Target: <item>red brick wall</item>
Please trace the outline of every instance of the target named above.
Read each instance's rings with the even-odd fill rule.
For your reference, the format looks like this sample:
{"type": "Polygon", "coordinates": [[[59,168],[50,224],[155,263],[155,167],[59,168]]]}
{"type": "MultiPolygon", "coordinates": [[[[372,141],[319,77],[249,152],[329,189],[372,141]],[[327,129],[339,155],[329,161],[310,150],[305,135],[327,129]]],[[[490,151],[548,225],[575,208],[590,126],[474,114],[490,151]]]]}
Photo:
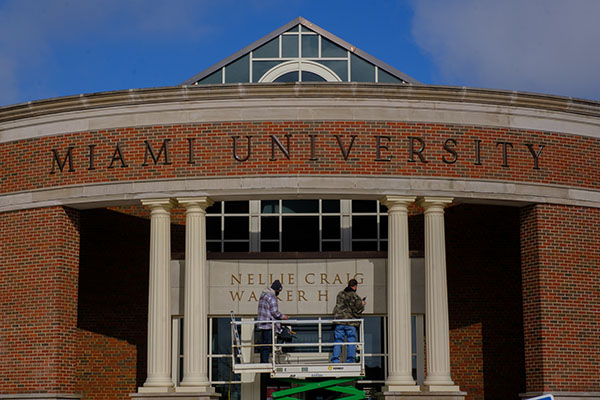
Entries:
{"type": "Polygon", "coordinates": [[[526,370],[527,378],[527,391],[600,391],[600,333],[600,209],[541,204],[523,209],[521,215],[521,243],[526,370]]]}
{"type": "Polygon", "coordinates": [[[450,337],[451,372],[454,382],[467,392],[468,400],[490,398],[515,399],[525,390],[521,281],[519,245],[519,208],[464,204],[446,209],[445,216],[450,337]]]}
{"type": "Polygon", "coordinates": [[[61,207],[48,208],[4,213],[0,214],[0,324],[0,392],[5,394],[33,392],[48,393],[74,393],[77,382],[76,372],[77,362],[77,291],[79,252],[79,212],[61,207]]]}
{"type": "Polygon", "coordinates": [[[81,330],[80,336],[80,366],[79,370],[80,388],[86,399],[103,400],[128,399],[128,394],[136,391],[146,380],[147,334],[148,280],[150,220],[127,215],[104,209],[81,211],[81,249],[78,326],[81,330]]]}
{"type": "MultiPolygon", "coordinates": [[[[600,151],[600,139],[544,132],[457,125],[350,121],[266,122],[241,122],[125,128],[76,133],[18,141],[0,144],[0,159],[4,162],[0,177],[0,191],[4,193],[49,187],[90,183],[155,179],[237,175],[292,174],[314,174],[422,176],[436,176],[454,178],[504,180],[569,185],[592,188],[600,188],[600,169],[595,160],[600,151]],[[146,147],[144,141],[148,139],[157,155],[164,139],[169,139],[169,164],[165,166],[163,154],[157,166],[147,155],[148,166],[143,166],[146,147]],[[50,173],[53,162],[52,149],[56,149],[62,162],[69,146],[73,147],[73,172],[68,172],[68,164],[61,173],[56,165],[54,174],[50,173]],[[427,164],[409,153],[410,137],[420,137],[426,144],[423,154],[427,164]],[[290,134],[290,160],[274,145],[275,161],[270,161],[272,154],[271,134],[276,135],[285,148],[286,142],[285,134],[290,134]],[[239,136],[238,154],[242,159],[247,156],[246,135],[252,135],[251,155],[247,161],[239,162],[233,158],[232,136],[239,136]],[[459,155],[455,164],[447,164],[454,156],[443,148],[444,142],[450,138],[456,139],[456,145],[449,144],[459,155]],[[533,144],[534,151],[545,145],[539,160],[539,169],[534,169],[534,161],[526,143],[533,144]],[[377,161],[376,136],[389,136],[381,141],[380,159],[391,157],[391,161],[377,161]],[[504,166],[502,146],[499,141],[513,143],[508,149],[508,167],[504,166]],[[188,138],[194,138],[194,164],[189,163],[188,138]],[[126,167],[117,159],[109,169],[119,143],[126,167]],[[94,169],[90,170],[89,145],[94,145],[94,169]],[[476,158],[476,140],[481,140],[480,166],[476,158]],[[312,161],[310,134],[315,134],[314,156],[312,161]],[[343,148],[348,152],[346,161],[340,145],[334,135],[340,135],[343,148]],[[351,149],[352,134],[357,136],[351,149]]],[[[420,143],[415,141],[414,148],[419,149],[420,143]]]]}

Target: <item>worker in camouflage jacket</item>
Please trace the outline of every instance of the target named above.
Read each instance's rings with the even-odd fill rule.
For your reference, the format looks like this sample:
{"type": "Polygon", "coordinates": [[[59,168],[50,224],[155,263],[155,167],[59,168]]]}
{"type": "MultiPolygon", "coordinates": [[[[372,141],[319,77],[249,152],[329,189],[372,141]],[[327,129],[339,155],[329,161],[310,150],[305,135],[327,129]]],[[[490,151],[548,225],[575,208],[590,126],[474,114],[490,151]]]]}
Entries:
{"type": "MultiPolygon", "coordinates": [[[[351,279],[345,289],[339,292],[336,298],[336,305],[333,311],[335,320],[352,319],[358,319],[364,310],[364,307],[366,303],[364,297],[362,300],[356,293],[358,283],[356,279],[351,279]]],[[[352,322],[343,322],[337,323],[334,321],[335,326],[334,335],[334,343],[341,343],[345,340],[348,342],[357,342],[357,329],[360,324],[358,321],[352,322]]],[[[356,345],[348,345],[346,353],[346,363],[355,363],[356,345]]],[[[341,345],[334,345],[331,361],[334,363],[340,363],[341,345]]]]}

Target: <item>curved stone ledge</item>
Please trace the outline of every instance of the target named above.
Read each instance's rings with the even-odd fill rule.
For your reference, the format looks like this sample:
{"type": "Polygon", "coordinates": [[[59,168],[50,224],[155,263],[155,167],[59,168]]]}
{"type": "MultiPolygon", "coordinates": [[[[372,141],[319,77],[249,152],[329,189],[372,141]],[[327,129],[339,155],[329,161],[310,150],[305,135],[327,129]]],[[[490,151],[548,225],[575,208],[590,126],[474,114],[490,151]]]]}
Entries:
{"type": "Polygon", "coordinates": [[[0,195],[0,212],[60,205],[83,209],[120,205],[138,204],[141,199],[195,196],[207,196],[216,201],[223,200],[294,198],[325,198],[380,199],[383,195],[452,197],[457,202],[467,203],[500,204],[518,206],[534,203],[560,204],[600,208],[600,191],[561,186],[494,181],[440,179],[425,177],[386,177],[326,176],[280,176],[230,177],[142,181],[80,185],[0,195]]]}
{"type": "Polygon", "coordinates": [[[92,94],[44,100],[0,108],[0,143],[31,138],[99,129],[204,122],[278,120],[348,120],[422,122],[473,125],[552,131],[600,138],[600,102],[572,98],[495,90],[434,86],[415,86],[384,84],[316,84],[304,83],[263,85],[249,84],[143,89],[92,94]]]}

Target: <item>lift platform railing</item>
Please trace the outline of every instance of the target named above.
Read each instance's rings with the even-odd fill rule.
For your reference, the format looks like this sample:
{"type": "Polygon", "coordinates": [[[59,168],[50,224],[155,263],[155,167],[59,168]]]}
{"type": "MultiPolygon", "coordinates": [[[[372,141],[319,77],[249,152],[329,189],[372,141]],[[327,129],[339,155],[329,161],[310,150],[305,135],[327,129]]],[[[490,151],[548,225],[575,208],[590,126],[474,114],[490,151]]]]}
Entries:
{"type": "Polygon", "coordinates": [[[234,373],[270,373],[273,378],[339,377],[361,377],[365,375],[364,356],[364,328],[362,319],[333,320],[329,319],[291,320],[266,322],[264,321],[236,320],[232,314],[231,328],[232,332],[232,368],[234,373]],[[333,324],[358,324],[357,331],[358,341],[354,342],[335,343],[323,341],[324,327],[329,327],[333,337],[333,324]],[[286,342],[278,341],[276,333],[278,323],[288,327],[292,331],[314,329],[318,341],[309,343],[296,341],[286,342]],[[331,351],[336,344],[347,350],[347,346],[354,345],[356,349],[356,362],[350,363],[344,362],[347,357],[340,357],[341,363],[331,363],[331,351]],[[272,340],[270,344],[261,344],[255,343],[256,324],[271,324],[272,340]],[[271,354],[270,363],[260,363],[259,350],[268,346],[271,354]]]}

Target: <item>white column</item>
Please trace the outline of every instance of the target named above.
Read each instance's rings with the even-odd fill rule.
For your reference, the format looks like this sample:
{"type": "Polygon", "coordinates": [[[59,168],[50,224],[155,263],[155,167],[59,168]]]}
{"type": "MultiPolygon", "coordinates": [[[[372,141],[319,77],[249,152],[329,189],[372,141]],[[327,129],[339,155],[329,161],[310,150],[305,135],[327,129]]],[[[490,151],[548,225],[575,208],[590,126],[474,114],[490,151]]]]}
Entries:
{"type": "Polygon", "coordinates": [[[191,392],[213,392],[208,379],[208,363],[207,359],[209,338],[208,325],[208,270],[206,256],[206,210],[213,202],[206,197],[195,197],[193,198],[177,198],[178,202],[186,208],[185,276],[184,301],[184,327],[183,338],[184,344],[183,379],[176,391],[191,392]]]}
{"type": "Polygon", "coordinates": [[[170,235],[170,210],[175,203],[169,199],[154,199],[152,200],[143,200],[142,204],[151,210],[149,278],[148,329],[148,346],[147,379],[143,387],[138,388],[139,392],[168,392],[173,390],[173,384],[171,380],[171,341],[170,290],[170,260],[171,256],[170,235]]]}
{"type": "Polygon", "coordinates": [[[450,367],[449,332],[445,244],[444,215],[444,207],[452,202],[452,198],[438,198],[426,197],[419,200],[418,204],[424,209],[426,301],[426,324],[427,371],[424,390],[433,391],[459,391],[459,387],[455,385],[451,378],[450,367]]]}
{"type": "Polygon", "coordinates": [[[409,254],[408,213],[407,206],[415,201],[415,197],[387,196],[382,199],[382,203],[388,207],[388,255],[387,278],[388,346],[388,374],[384,391],[388,392],[411,391],[420,391],[412,376],[411,343],[411,268],[409,254]]]}

